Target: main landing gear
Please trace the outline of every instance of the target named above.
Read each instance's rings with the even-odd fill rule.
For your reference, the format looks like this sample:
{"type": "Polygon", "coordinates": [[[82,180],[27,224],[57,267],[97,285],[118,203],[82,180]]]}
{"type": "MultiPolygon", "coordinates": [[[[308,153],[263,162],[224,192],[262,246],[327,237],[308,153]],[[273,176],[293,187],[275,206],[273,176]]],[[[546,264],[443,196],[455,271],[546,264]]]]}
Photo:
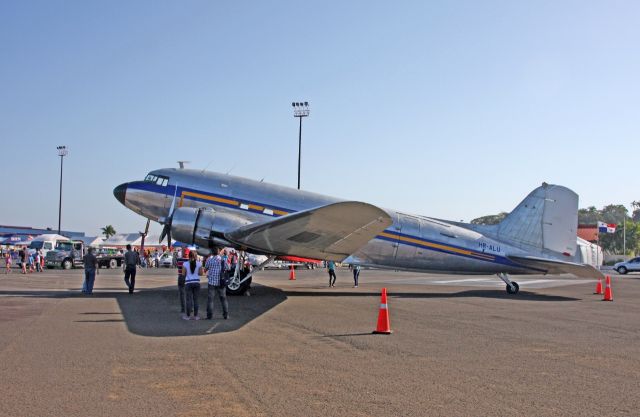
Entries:
{"type": "Polygon", "coordinates": [[[498,273],[497,275],[501,280],[505,282],[506,286],[506,290],[508,294],[517,294],[519,291],[519,286],[517,282],[513,281],[510,280],[508,274],[506,273],[498,273]]]}
{"type": "Polygon", "coordinates": [[[260,271],[271,262],[275,259],[275,256],[271,256],[264,262],[247,273],[243,272],[240,266],[244,265],[246,253],[243,250],[239,255],[236,265],[236,269],[231,277],[227,286],[227,293],[231,295],[240,295],[245,294],[250,287],[252,280],[252,275],[260,271]]]}

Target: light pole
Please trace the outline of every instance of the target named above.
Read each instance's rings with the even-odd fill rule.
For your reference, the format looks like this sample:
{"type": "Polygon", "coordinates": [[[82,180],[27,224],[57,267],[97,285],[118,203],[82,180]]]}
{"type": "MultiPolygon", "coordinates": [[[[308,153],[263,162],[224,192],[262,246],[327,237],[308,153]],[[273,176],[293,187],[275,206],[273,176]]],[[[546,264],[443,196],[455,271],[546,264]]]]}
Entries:
{"type": "Polygon", "coordinates": [[[310,112],[309,107],[309,102],[293,102],[292,106],[294,110],[294,117],[299,118],[299,147],[298,170],[298,181],[297,188],[300,189],[300,182],[301,160],[301,141],[302,117],[308,117],[310,112]]]}
{"type": "Polygon", "coordinates": [[[66,146],[62,145],[57,147],[58,153],[58,157],[59,155],[61,159],[60,172],[60,177],[59,200],[59,207],[58,230],[58,234],[62,233],[61,232],[61,210],[62,190],[62,186],[63,164],[63,159],[68,153],[66,146]]]}

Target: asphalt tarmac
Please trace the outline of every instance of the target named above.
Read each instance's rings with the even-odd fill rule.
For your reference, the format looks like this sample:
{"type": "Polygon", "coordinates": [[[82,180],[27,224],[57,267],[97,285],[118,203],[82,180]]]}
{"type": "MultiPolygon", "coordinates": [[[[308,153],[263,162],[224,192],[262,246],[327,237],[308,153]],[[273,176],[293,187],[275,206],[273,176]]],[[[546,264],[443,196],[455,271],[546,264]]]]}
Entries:
{"type": "MultiPolygon", "coordinates": [[[[0,416],[540,416],[640,416],[640,275],[613,276],[614,302],[605,302],[592,293],[596,282],[562,277],[516,277],[521,289],[519,295],[508,295],[497,277],[434,275],[362,270],[360,287],[354,289],[349,270],[338,270],[337,288],[328,288],[326,270],[298,271],[296,281],[288,281],[288,271],[267,271],[257,274],[250,296],[230,297],[230,320],[222,320],[219,303],[213,320],[185,321],[180,318],[174,270],[140,270],[135,295],[127,294],[119,270],[101,270],[93,297],[80,294],[82,270],[54,271],[28,275],[0,275],[0,416]],[[383,285],[388,288],[392,335],[373,335],[383,285]]],[[[201,292],[201,310],[203,314],[206,290],[201,292]]]]}

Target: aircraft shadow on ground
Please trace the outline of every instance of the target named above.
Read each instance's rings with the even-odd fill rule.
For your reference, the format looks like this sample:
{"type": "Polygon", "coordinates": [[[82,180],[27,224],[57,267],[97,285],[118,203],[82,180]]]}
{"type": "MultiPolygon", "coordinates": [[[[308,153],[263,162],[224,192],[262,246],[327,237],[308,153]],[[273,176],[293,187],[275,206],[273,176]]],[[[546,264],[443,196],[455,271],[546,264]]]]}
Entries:
{"type": "MultiPolygon", "coordinates": [[[[230,317],[227,321],[222,318],[222,310],[218,299],[214,299],[214,311],[213,320],[187,321],[181,319],[179,296],[177,286],[143,289],[131,295],[124,291],[104,291],[97,289],[92,296],[85,296],[78,291],[44,290],[24,290],[14,291],[6,290],[0,291],[0,295],[22,297],[46,298],[115,299],[118,303],[121,312],[101,311],[94,307],[85,312],[80,312],[78,318],[73,322],[96,324],[123,322],[129,331],[137,335],[151,337],[173,337],[206,335],[229,332],[237,330],[276,306],[286,300],[286,296],[280,289],[254,284],[251,289],[251,296],[228,296],[230,317]],[[122,314],[121,318],[116,316],[122,314]]],[[[207,296],[206,285],[202,285],[199,300],[200,308],[199,313],[201,317],[206,317],[206,302],[207,296]]]]}
{"type": "MultiPolygon", "coordinates": [[[[100,311],[95,307],[87,311],[79,313],[79,317],[73,322],[100,325],[107,323],[124,323],[129,331],[137,335],[151,337],[171,337],[207,335],[235,331],[272,309],[290,297],[380,297],[380,292],[362,291],[335,291],[331,290],[313,291],[286,291],[276,288],[258,284],[254,284],[251,289],[251,296],[228,296],[230,316],[228,320],[222,319],[221,308],[218,299],[214,300],[214,320],[186,321],[181,319],[180,307],[177,288],[173,286],[147,289],[143,289],[132,295],[123,290],[98,290],[90,297],[99,299],[110,298],[115,299],[119,304],[120,312],[100,311]]],[[[533,301],[556,302],[579,301],[579,298],[540,294],[524,291],[516,295],[509,295],[504,291],[496,290],[479,289],[448,293],[418,292],[389,292],[389,298],[421,299],[462,298],[476,297],[516,301],[533,301]]],[[[0,295],[24,297],[49,298],[88,298],[75,290],[49,290],[21,290],[17,291],[1,290],[0,295]]],[[[202,285],[199,298],[201,318],[206,315],[206,285],[202,285]]]]}
{"type": "MultiPolygon", "coordinates": [[[[553,295],[539,294],[521,290],[518,294],[514,295],[507,294],[504,290],[495,290],[479,289],[477,290],[468,290],[450,293],[436,293],[430,292],[426,293],[414,292],[397,292],[389,291],[387,295],[391,298],[424,299],[455,298],[485,298],[511,300],[517,301],[521,300],[526,301],[551,301],[555,302],[568,301],[577,301],[581,300],[580,298],[566,297],[553,295]]],[[[353,291],[345,292],[327,291],[304,292],[300,291],[285,291],[286,297],[329,297],[333,296],[354,297],[380,297],[380,292],[367,292],[353,291]]]]}

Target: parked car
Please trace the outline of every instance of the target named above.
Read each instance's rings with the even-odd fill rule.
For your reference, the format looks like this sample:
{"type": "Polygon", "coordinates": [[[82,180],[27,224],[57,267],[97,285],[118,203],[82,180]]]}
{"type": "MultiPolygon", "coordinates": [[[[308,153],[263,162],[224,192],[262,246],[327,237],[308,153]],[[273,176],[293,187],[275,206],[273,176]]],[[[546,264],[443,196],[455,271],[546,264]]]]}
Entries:
{"type": "Polygon", "coordinates": [[[629,272],[633,272],[640,271],[640,257],[637,257],[625,262],[619,262],[614,265],[614,269],[621,274],[625,274],[629,272]]]}
{"type": "Polygon", "coordinates": [[[159,266],[169,268],[173,266],[173,255],[169,253],[165,253],[160,257],[159,262],[159,266]]]}

